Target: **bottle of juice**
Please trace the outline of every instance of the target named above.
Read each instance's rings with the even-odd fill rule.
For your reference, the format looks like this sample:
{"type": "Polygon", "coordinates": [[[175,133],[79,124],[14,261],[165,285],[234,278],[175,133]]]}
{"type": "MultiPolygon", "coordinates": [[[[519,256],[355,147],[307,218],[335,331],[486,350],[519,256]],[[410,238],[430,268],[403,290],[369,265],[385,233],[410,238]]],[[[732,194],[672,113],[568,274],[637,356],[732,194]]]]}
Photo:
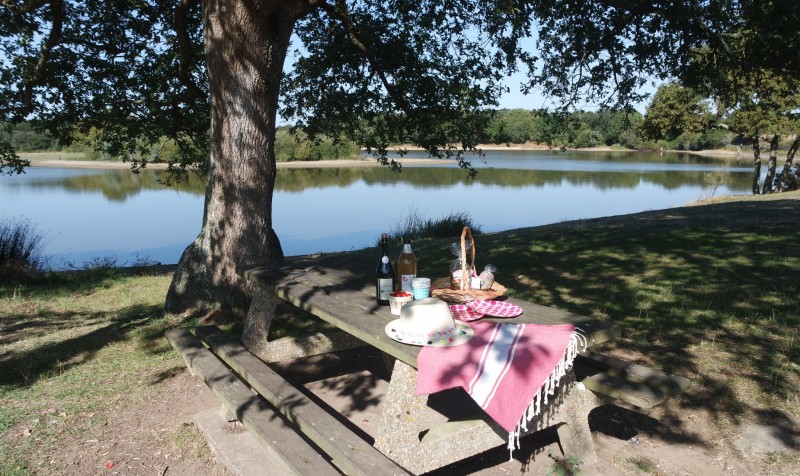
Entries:
{"type": "Polygon", "coordinates": [[[404,235],[403,240],[403,247],[397,261],[397,268],[398,282],[396,286],[399,290],[412,293],[412,280],[417,276],[417,260],[411,248],[411,239],[409,235],[404,235]]]}

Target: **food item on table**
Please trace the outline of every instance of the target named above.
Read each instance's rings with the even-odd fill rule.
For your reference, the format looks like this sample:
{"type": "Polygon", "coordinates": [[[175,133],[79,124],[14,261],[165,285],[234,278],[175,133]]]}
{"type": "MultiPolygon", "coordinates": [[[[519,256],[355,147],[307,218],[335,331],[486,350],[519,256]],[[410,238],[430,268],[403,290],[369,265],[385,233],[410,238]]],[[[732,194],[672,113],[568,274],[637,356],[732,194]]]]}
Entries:
{"type": "Polygon", "coordinates": [[[412,292],[412,280],[416,277],[417,271],[417,260],[411,248],[411,239],[409,235],[405,235],[403,238],[403,247],[397,261],[397,265],[398,283],[396,283],[397,289],[408,292],[412,292]]]}
{"type": "Polygon", "coordinates": [[[388,233],[382,233],[380,241],[381,251],[376,273],[376,297],[378,305],[389,305],[389,294],[394,291],[394,270],[389,255],[388,245],[389,241],[388,233]]]}
{"type": "Polygon", "coordinates": [[[405,304],[412,301],[413,299],[412,293],[407,292],[403,291],[396,291],[389,294],[389,300],[391,313],[396,315],[400,315],[401,309],[405,304]]]}
{"type": "Polygon", "coordinates": [[[457,290],[469,290],[471,285],[472,270],[467,259],[466,253],[471,250],[471,242],[465,242],[464,252],[463,254],[460,243],[452,243],[450,246],[451,253],[457,257],[450,265],[450,284],[452,289],[457,290]],[[467,274],[466,279],[463,275],[463,268],[467,268],[467,274]]]}
{"type": "Polygon", "coordinates": [[[491,289],[495,279],[494,274],[498,269],[493,265],[490,264],[485,266],[484,270],[479,274],[480,282],[480,289],[491,289]]]}

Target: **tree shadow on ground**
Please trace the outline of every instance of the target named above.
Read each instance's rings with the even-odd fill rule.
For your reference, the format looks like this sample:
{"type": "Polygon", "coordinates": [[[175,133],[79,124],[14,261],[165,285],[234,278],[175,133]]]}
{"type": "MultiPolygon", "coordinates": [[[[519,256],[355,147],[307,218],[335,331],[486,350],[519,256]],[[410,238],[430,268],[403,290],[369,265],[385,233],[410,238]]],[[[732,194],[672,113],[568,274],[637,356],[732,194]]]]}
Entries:
{"type": "Polygon", "coordinates": [[[80,324],[72,330],[73,336],[31,347],[21,351],[10,351],[0,357],[0,385],[27,386],[54,372],[63,372],[96,358],[97,352],[108,345],[129,339],[130,334],[161,313],[159,306],[132,306],[107,313],[81,313],[73,312],[55,313],[46,318],[36,319],[28,326],[24,326],[26,333],[39,337],[62,330],[70,328],[69,322],[80,324]],[[84,333],[80,333],[80,326],[91,329],[84,333]]]}
{"type": "MultiPolygon", "coordinates": [[[[490,259],[514,271],[504,284],[518,297],[612,322],[622,329],[622,336],[608,347],[639,363],[691,378],[695,384],[679,399],[678,408],[670,404],[668,415],[680,415],[681,408],[702,409],[714,419],[736,422],[763,409],[765,393],[779,401],[796,400],[800,376],[789,364],[800,356],[796,327],[800,322],[800,302],[797,295],[796,270],[800,265],[800,250],[796,245],[796,231],[800,213],[800,200],[776,200],[767,202],[740,202],[680,208],[579,222],[505,232],[485,237],[484,248],[492,250],[490,259]],[[513,265],[516,260],[531,264],[527,270],[513,265]],[[742,393],[742,386],[754,388],[742,393]]],[[[793,427],[792,418],[787,408],[771,412],[772,424],[793,427]]]]}
{"type": "MultiPolygon", "coordinates": [[[[686,410],[703,410],[714,420],[737,423],[751,417],[794,431],[797,422],[787,405],[777,405],[765,414],[766,401],[785,402],[797,397],[800,375],[786,363],[798,360],[800,342],[795,332],[800,319],[795,270],[800,268],[800,249],[796,245],[796,231],[800,216],[800,199],[711,204],[703,207],[687,207],[484,234],[475,236],[478,272],[487,263],[498,267],[497,278],[513,296],[613,323],[621,328],[622,336],[604,349],[628,360],[692,379],[694,384],[682,396],[663,405],[664,421],[677,428],[686,410]]],[[[297,258],[298,266],[353,270],[353,282],[341,285],[360,289],[363,277],[373,273],[377,250],[371,248],[364,251],[297,258]]],[[[415,243],[419,275],[438,278],[447,276],[453,257],[448,251],[451,240],[426,240],[415,243]]],[[[698,432],[682,427],[687,436],[700,443],[698,432]]]]}

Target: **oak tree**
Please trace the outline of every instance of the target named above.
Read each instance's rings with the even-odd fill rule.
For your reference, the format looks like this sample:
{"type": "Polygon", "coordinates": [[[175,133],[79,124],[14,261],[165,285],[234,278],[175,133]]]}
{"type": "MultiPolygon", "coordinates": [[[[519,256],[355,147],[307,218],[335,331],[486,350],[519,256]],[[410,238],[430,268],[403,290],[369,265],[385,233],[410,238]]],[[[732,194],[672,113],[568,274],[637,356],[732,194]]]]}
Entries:
{"type": "MultiPolygon", "coordinates": [[[[743,17],[757,34],[758,44],[766,48],[768,68],[798,71],[796,46],[774,32],[770,20],[736,10],[759,2],[710,0],[701,2],[618,0],[503,0],[484,2],[469,0],[171,0],[0,0],[0,123],[31,120],[65,142],[77,131],[100,130],[96,144],[112,154],[130,159],[134,170],[147,166],[151,145],[166,138],[176,143],[180,152],[170,159],[170,169],[177,177],[193,171],[208,177],[201,231],[182,255],[165,306],[172,312],[197,307],[246,307],[248,286],[236,276],[236,265],[277,263],[284,259],[280,243],[272,227],[272,195],[276,172],[274,143],[278,108],[283,100],[285,118],[310,134],[352,138],[375,153],[379,161],[397,167],[384,153],[391,143],[416,143],[438,156],[454,154],[469,171],[463,152],[474,147],[486,123],[488,111],[504,91],[502,78],[521,67],[529,71],[525,90],[538,90],[569,105],[590,100],[628,109],[641,98],[640,88],[649,81],[673,77],[687,69],[699,48],[726,55],[732,65],[736,55],[726,53],[726,35],[743,17]],[[293,66],[284,72],[290,53],[293,66]]],[[[26,165],[6,142],[0,145],[0,169],[19,173],[26,165]]]]}

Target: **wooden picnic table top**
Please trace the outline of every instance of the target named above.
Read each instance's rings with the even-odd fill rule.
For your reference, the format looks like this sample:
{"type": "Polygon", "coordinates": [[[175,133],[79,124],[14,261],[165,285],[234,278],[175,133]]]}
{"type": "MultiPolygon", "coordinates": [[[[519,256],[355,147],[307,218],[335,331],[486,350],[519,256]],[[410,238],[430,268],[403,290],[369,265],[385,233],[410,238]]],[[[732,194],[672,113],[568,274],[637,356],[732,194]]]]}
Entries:
{"type": "MultiPolygon", "coordinates": [[[[322,256],[308,256],[290,257],[281,267],[243,267],[240,274],[256,285],[273,290],[280,297],[378,349],[416,368],[420,347],[397,342],[386,335],[384,329],[387,323],[399,317],[390,313],[389,307],[378,305],[375,298],[374,263],[369,263],[350,254],[331,254],[322,256]]],[[[572,324],[581,330],[590,345],[600,343],[616,337],[618,330],[609,324],[584,316],[514,298],[508,296],[507,301],[523,308],[523,314],[513,319],[491,319],[499,322],[545,324],[572,324]]]]}

